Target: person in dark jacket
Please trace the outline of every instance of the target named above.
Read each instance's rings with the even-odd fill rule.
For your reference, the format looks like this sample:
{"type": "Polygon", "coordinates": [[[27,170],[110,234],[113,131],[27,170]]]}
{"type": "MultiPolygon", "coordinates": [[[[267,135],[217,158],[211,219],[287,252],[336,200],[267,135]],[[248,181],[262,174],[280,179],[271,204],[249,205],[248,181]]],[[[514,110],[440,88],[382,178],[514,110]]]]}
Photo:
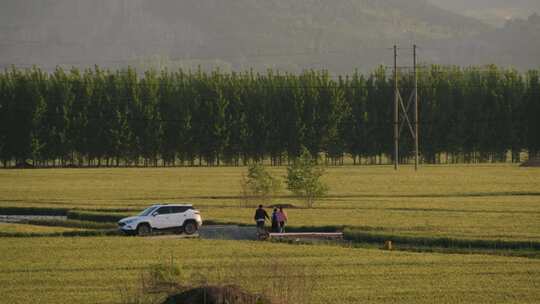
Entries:
{"type": "Polygon", "coordinates": [[[270,219],[266,211],[264,210],[262,205],[259,205],[259,207],[256,211],[254,217],[255,222],[256,221],[258,229],[259,228],[264,228],[266,219],[270,219]]]}
{"type": "Polygon", "coordinates": [[[278,232],[279,230],[278,214],[278,209],[276,208],[274,208],[273,211],[271,218],[271,222],[272,226],[271,231],[274,232],[278,232]]]}

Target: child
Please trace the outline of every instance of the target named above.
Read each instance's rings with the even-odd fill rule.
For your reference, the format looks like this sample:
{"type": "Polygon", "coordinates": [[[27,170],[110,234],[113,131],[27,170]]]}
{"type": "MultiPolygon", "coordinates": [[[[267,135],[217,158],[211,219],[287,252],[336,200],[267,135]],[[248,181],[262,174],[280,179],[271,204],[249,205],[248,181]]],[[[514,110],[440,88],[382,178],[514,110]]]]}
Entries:
{"type": "Polygon", "coordinates": [[[279,224],[279,231],[280,233],[284,233],[285,231],[285,225],[288,219],[286,212],[284,211],[282,207],[280,207],[278,212],[277,213],[277,220],[279,224]]]}
{"type": "Polygon", "coordinates": [[[279,226],[278,218],[277,217],[278,209],[276,208],[274,208],[271,218],[271,231],[274,232],[278,232],[279,226]]]}

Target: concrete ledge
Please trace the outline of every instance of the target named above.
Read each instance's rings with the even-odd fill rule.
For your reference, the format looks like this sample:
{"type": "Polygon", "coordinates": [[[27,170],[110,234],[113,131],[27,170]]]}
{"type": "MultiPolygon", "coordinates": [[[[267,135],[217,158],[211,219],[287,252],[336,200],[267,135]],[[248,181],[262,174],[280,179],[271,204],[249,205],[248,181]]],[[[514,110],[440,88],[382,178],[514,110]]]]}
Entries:
{"type": "Polygon", "coordinates": [[[343,237],[343,233],[339,232],[335,233],[329,233],[309,232],[305,232],[303,233],[270,233],[270,237],[273,238],[316,238],[337,239],[342,239],[343,237]]]}

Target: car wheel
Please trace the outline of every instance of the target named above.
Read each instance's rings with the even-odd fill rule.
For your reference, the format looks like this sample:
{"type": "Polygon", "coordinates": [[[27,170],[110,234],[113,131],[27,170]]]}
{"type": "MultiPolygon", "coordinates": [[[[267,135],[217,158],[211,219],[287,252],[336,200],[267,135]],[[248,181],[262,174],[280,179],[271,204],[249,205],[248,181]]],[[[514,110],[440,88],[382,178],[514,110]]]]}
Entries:
{"type": "Polygon", "coordinates": [[[187,222],[184,226],[184,230],[183,228],[185,234],[190,235],[195,234],[193,233],[197,232],[197,226],[195,222],[189,221],[191,222],[187,222]]]}
{"type": "Polygon", "coordinates": [[[146,236],[151,234],[151,227],[147,224],[142,224],[137,227],[137,234],[140,236],[146,236]]]}

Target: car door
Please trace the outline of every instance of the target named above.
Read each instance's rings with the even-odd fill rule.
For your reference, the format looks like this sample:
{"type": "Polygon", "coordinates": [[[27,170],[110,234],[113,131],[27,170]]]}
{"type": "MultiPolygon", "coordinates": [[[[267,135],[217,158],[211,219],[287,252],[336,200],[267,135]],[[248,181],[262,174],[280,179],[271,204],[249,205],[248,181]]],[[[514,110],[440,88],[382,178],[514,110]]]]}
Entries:
{"type": "Polygon", "coordinates": [[[160,208],[153,212],[152,227],[155,228],[160,229],[164,229],[170,227],[171,207],[167,207],[163,206],[165,207],[160,207],[160,208]]]}
{"type": "Polygon", "coordinates": [[[185,220],[186,220],[187,215],[186,211],[190,208],[183,206],[173,206],[172,209],[171,219],[173,222],[175,227],[179,227],[183,226],[185,220]]]}

